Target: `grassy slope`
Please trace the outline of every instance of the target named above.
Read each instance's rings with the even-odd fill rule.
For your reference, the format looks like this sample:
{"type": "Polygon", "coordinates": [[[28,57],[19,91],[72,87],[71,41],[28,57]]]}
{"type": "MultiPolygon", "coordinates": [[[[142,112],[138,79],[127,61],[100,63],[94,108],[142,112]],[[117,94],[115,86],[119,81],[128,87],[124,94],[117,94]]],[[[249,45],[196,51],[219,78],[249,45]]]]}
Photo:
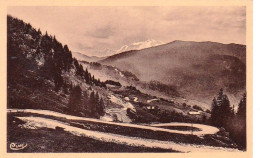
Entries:
{"type": "Polygon", "coordinates": [[[126,52],[112,56],[100,62],[104,64],[120,67],[120,69],[129,71],[135,74],[140,80],[144,81],[157,80],[163,83],[176,86],[179,93],[189,99],[193,99],[205,103],[211,103],[213,97],[218,89],[224,88],[226,92],[235,95],[233,100],[236,105],[236,97],[240,98],[240,94],[245,88],[245,68],[246,46],[233,44],[223,44],[211,42],[192,42],[176,41],[171,43],[151,48],[130,52],[126,52]]]}

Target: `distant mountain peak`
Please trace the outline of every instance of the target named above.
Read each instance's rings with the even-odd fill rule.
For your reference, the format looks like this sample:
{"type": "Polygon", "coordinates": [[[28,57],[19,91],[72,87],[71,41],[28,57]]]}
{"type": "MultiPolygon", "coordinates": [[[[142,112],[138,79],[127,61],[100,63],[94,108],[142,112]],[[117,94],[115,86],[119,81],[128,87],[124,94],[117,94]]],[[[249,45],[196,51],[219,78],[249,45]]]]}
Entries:
{"type": "Polygon", "coordinates": [[[79,60],[84,61],[92,62],[96,62],[100,60],[105,59],[105,57],[90,56],[83,54],[79,52],[74,52],[72,53],[73,57],[74,57],[79,60]]]}
{"type": "Polygon", "coordinates": [[[164,42],[151,39],[149,39],[145,41],[135,42],[131,44],[122,46],[121,48],[116,51],[116,53],[119,53],[131,50],[139,50],[152,47],[164,44],[164,42]]]}

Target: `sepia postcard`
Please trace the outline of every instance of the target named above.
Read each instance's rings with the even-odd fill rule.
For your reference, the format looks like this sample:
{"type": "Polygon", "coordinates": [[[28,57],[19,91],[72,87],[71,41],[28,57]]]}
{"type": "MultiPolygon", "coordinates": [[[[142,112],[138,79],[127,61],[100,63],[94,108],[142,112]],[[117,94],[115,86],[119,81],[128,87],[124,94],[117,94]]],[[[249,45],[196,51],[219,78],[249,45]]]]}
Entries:
{"type": "Polygon", "coordinates": [[[61,1],[1,0],[1,72],[1,118],[0,157],[8,158],[60,157],[175,157],[217,158],[221,157],[252,158],[252,14],[252,0],[218,0],[148,1],[91,1],[71,0],[61,1]]]}

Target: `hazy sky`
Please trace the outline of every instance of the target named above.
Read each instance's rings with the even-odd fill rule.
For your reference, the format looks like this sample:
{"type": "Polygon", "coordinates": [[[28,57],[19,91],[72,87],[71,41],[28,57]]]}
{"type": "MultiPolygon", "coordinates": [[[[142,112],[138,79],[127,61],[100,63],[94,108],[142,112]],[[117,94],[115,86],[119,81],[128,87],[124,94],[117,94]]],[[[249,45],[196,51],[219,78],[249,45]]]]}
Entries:
{"type": "Polygon", "coordinates": [[[8,14],[12,15],[32,24],[33,27],[39,28],[44,32],[47,30],[49,34],[55,35],[57,39],[64,44],[67,44],[73,52],[80,52],[89,55],[101,56],[110,55],[102,53],[106,49],[110,49],[114,50],[118,49],[123,45],[150,39],[159,40],[167,43],[175,40],[198,41],[213,41],[223,43],[232,43],[245,44],[246,38],[246,7],[8,7],[8,14]]]}

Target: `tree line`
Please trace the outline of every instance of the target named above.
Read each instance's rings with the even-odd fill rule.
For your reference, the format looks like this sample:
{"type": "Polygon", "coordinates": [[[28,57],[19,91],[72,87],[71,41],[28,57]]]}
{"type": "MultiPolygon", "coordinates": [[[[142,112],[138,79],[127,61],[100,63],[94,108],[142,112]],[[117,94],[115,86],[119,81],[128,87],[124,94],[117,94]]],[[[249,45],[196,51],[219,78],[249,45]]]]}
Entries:
{"type": "Polygon", "coordinates": [[[69,113],[74,115],[91,117],[95,118],[99,118],[105,114],[105,110],[104,112],[105,107],[103,99],[99,96],[98,92],[91,91],[89,95],[88,92],[89,91],[82,91],[79,85],[75,86],[73,86],[70,93],[68,106],[67,111],[69,113]]]}
{"type": "Polygon", "coordinates": [[[67,72],[71,70],[71,68],[75,70],[75,75],[79,77],[83,80],[84,80],[86,84],[94,85],[102,87],[106,87],[105,86],[104,82],[101,82],[100,79],[96,79],[95,76],[90,73],[87,68],[84,70],[82,65],[80,64],[76,58],[72,58],[72,54],[67,45],[62,46],[62,44],[57,41],[55,37],[50,36],[49,37],[47,31],[46,34],[42,37],[41,44],[43,46],[39,47],[45,50],[43,50],[37,49],[36,53],[41,52],[45,52],[45,62],[42,68],[41,69],[44,73],[45,74],[53,80],[55,84],[55,90],[57,91],[61,89],[64,85],[64,81],[62,75],[62,71],[67,72]]]}
{"type": "Polygon", "coordinates": [[[221,88],[217,97],[213,99],[212,103],[211,118],[211,125],[221,128],[222,127],[226,129],[229,133],[231,138],[232,139],[238,144],[241,149],[246,149],[246,95],[245,93],[239,103],[237,112],[235,112],[234,106],[232,107],[229,100],[227,95],[225,94],[221,88]]]}
{"type": "Polygon", "coordinates": [[[104,102],[97,92],[92,91],[89,95],[86,91],[82,91],[80,87],[72,85],[70,79],[66,80],[63,76],[65,72],[74,73],[73,76],[78,78],[87,84],[96,86],[105,87],[105,84],[98,79],[86,69],[84,70],[82,65],[78,61],[77,59],[72,57],[72,53],[66,44],[65,46],[57,40],[55,36],[49,35],[47,31],[43,34],[40,29],[34,29],[31,25],[11,16],[7,16],[7,32],[8,34],[7,43],[8,81],[8,85],[11,86],[19,84],[29,87],[32,90],[41,88],[41,85],[35,85],[36,81],[32,77],[27,81],[33,81],[25,85],[25,77],[29,72],[33,72],[36,78],[52,81],[55,87],[49,86],[49,89],[58,92],[63,92],[69,95],[69,100],[67,112],[70,112],[74,114],[88,116],[97,118],[104,113],[104,102]]]}

